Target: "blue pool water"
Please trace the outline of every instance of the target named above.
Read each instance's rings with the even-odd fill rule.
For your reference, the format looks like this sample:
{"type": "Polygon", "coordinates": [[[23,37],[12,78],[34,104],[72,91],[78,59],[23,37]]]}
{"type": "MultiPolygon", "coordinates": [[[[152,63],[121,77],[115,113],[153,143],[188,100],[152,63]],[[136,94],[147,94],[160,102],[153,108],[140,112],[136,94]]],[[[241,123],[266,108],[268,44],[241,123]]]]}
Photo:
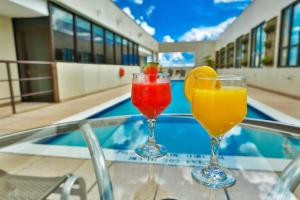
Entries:
{"type": "MultiPolygon", "coordinates": [[[[267,131],[261,131],[243,128],[238,126],[233,129],[225,135],[221,145],[221,154],[235,156],[250,156],[276,158],[289,158],[294,157],[295,152],[300,152],[300,142],[297,140],[274,134],[267,131]],[[290,148],[283,148],[285,146],[290,148]]],[[[163,144],[168,148],[169,152],[176,153],[201,154],[210,154],[210,139],[206,132],[196,121],[191,118],[172,118],[172,121],[166,116],[158,117],[158,122],[156,128],[156,134],[157,142],[163,144]]],[[[147,138],[147,124],[143,116],[135,116],[127,118],[120,126],[107,124],[107,126],[99,128],[95,128],[95,133],[103,148],[118,150],[131,150],[146,142],[147,138]]],[[[168,108],[163,113],[190,113],[190,105],[186,100],[183,93],[183,81],[172,81],[172,102],[168,108]]],[[[79,130],[69,134],[52,137],[37,142],[41,144],[58,145],[84,147],[87,146],[79,130]]],[[[129,99],[109,108],[90,117],[91,118],[108,117],[113,116],[139,114],[139,111],[132,105],[129,99]]],[[[269,120],[273,119],[248,105],[248,112],[247,117],[269,120]]]]}
{"type": "MultiPolygon", "coordinates": [[[[172,81],[172,101],[170,105],[164,110],[163,114],[172,114],[176,113],[183,114],[191,114],[190,104],[186,99],[183,92],[183,81],[172,81]]],[[[107,117],[123,115],[127,115],[140,114],[140,113],[137,108],[135,108],[130,99],[127,100],[122,102],[105,110],[94,115],[89,118],[92,118],[107,117]]],[[[250,106],[248,106],[248,109],[247,118],[252,118],[268,120],[273,120],[271,117],[261,112],[250,106]]]]}

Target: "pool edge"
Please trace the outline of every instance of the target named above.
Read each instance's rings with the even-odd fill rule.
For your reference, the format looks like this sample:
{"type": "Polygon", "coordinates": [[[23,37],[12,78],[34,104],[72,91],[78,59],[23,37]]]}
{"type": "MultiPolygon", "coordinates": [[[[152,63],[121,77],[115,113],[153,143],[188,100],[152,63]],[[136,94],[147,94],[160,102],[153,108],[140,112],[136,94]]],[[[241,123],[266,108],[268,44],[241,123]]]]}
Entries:
{"type": "MultiPolygon", "coordinates": [[[[276,109],[261,102],[253,98],[248,96],[247,99],[247,103],[252,107],[262,113],[279,122],[284,123],[290,125],[295,125],[300,126],[300,120],[297,119],[276,109]]],[[[97,106],[95,106],[84,111],[70,116],[54,123],[54,124],[68,122],[86,119],[95,114],[103,111],[124,101],[129,99],[131,95],[131,92],[129,92],[125,94],[108,101],[97,106]]]]}

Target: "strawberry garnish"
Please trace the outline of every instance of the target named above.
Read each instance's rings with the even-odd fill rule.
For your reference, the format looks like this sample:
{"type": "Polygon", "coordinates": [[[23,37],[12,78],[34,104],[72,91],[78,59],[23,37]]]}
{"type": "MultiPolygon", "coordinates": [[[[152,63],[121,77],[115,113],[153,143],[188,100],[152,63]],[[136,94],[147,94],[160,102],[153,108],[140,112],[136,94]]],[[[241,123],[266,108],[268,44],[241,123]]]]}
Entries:
{"type": "Polygon", "coordinates": [[[157,62],[148,62],[145,67],[145,71],[144,69],[145,74],[158,74],[159,70],[159,63],[157,62]]]}
{"type": "Polygon", "coordinates": [[[157,62],[148,62],[146,65],[144,70],[145,74],[149,75],[149,81],[152,82],[156,82],[157,78],[157,75],[159,71],[159,63],[157,62]]]}

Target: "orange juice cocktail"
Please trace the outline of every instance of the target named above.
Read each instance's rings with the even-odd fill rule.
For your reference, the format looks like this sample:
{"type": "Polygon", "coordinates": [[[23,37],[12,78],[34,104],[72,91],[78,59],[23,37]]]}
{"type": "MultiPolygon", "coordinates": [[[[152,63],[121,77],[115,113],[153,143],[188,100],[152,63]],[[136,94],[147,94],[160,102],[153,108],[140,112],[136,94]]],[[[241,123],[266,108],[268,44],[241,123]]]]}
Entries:
{"type": "Polygon", "coordinates": [[[240,87],[234,87],[227,86],[215,89],[200,89],[195,88],[192,99],[192,112],[194,117],[205,127],[209,134],[213,137],[219,137],[224,135],[228,131],[243,120],[245,118],[247,110],[247,92],[246,88],[240,87]]]}

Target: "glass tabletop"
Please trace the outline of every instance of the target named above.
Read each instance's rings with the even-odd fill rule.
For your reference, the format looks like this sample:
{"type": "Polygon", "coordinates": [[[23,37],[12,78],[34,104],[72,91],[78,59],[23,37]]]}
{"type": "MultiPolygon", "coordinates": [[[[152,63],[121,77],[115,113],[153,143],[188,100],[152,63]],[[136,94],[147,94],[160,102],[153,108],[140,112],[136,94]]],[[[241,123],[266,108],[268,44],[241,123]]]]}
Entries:
{"type": "MultiPolygon", "coordinates": [[[[229,169],[237,179],[236,184],[230,188],[215,190],[206,188],[193,180],[190,173],[193,167],[205,164],[209,161],[210,149],[209,137],[203,128],[189,115],[164,115],[158,118],[156,129],[157,142],[164,145],[168,148],[169,153],[164,157],[156,159],[145,159],[136,155],[133,150],[147,141],[147,127],[146,120],[141,116],[136,116],[125,116],[87,120],[57,124],[7,135],[0,136],[0,169],[10,174],[35,177],[55,177],[70,173],[80,176],[85,180],[88,199],[100,199],[98,190],[103,184],[103,179],[111,179],[114,199],[266,199],[296,199],[300,195],[298,184],[300,180],[299,161],[298,157],[300,150],[300,128],[275,122],[249,119],[244,120],[240,125],[235,127],[224,136],[221,146],[220,164],[229,169]],[[109,171],[108,176],[95,165],[94,160],[101,156],[103,151],[106,161],[106,167],[109,171]],[[98,140],[102,149],[89,148],[98,140]]],[[[54,199],[59,197],[53,193],[49,198],[54,199]]],[[[0,187],[9,187],[0,181],[0,187]]],[[[15,187],[11,187],[12,193],[15,187]]]]}

